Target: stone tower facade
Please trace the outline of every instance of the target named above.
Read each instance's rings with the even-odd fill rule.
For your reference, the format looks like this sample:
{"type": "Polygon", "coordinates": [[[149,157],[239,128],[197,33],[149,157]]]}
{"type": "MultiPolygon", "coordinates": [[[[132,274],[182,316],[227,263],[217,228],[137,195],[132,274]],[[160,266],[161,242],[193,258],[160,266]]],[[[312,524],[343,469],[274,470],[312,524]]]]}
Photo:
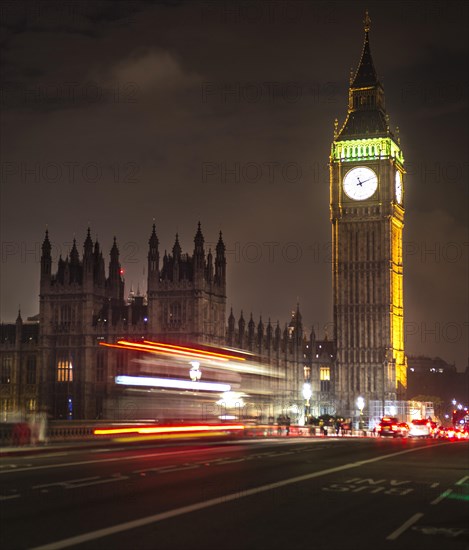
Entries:
{"type": "Polygon", "coordinates": [[[223,344],[225,336],[226,274],[225,247],[220,233],[214,259],[210,250],[205,254],[204,238],[199,224],[194,240],[194,255],[183,254],[177,236],[171,255],[165,253],[161,265],[155,224],[150,235],[148,257],[148,297],[132,294],[125,298],[123,275],[116,238],[111,248],[107,277],[103,254],[97,241],[93,243],[89,229],[83,245],[83,254],[81,259],[75,239],[69,254],[65,259],[59,258],[56,273],[52,272],[51,242],[47,230],[42,247],[40,284],[39,347],[40,378],[39,383],[39,403],[49,409],[55,418],[99,418],[103,402],[112,392],[115,375],[129,371],[129,361],[125,354],[101,348],[99,344],[124,338],[136,340],[144,338],[180,342],[223,344]]]}
{"type": "Polygon", "coordinates": [[[211,250],[206,254],[204,246],[204,237],[199,223],[194,240],[194,249],[192,255],[182,253],[177,234],[171,255],[165,252],[160,266],[159,243],[154,225],[149,242],[148,265],[148,332],[156,334],[164,334],[166,338],[177,341],[181,340],[202,343],[223,344],[225,337],[226,299],[226,269],[225,246],[220,232],[214,258],[211,250]]]}
{"type": "Polygon", "coordinates": [[[364,44],[358,68],[350,80],[348,111],[345,121],[341,128],[336,123],[330,158],[330,207],[333,247],[333,312],[337,353],[335,388],[340,410],[347,415],[354,415],[357,409],[356,400],[361,396],[368,401],[402,398],[406,387],[406,361],[404,351],[404,326],[402,238],[404,222],[405,180],[404,159],[398,135],[390,131],[383,86],[379,80],[372,60],[369,37],[370,19],[366,13],[364,44]]]}
{"type": "Polygon", "coordinates": [[[124,374],[138,374],[142,357],[114,346],[120,340],[140,341],[147,340],[186,345],[228,346],[248,351],[256,362],[266,366],[268,375],[256,382],[258,391],[268,393],[278,406],[287,408],[296,402],[301,410],[301,392],[304,382],[311,382],[311,342],[305,338],[299,307],[292,313],[290,322],[281,330],[278,321],[274,327],[270,321],[265,326],[261,319],[256,324],[252,317],[246,324],[242,313],[236,327],[233,314],[226,318],[226,267],[225,246],[220,232],[214,253],[205,250],[204,237],[199,223],[194,238],[193,254],[183,253],[177,234],[171,253],[165,251],[161,258],[156,226],[152,227],[148,248],[148,276],[146,296],[131,292],[126,297],[118,245],[115,238],[110,251],[107,270],[99,242],[92,240],[89,228],[80,254],[75,239],[66,258],[60,257],[53,270],[52,245],[47,230],[42,246],[40,277],[40,312],[34,324],[34,339],[30,341],[27,358],[15,359],[25,346],[15,341],[30,328],[22,330],[22,326],[4,326],[6,344],[1,351],[5,367],[2,371],[15,372],[13,362],[21,363],[21,375],[4,383],[7,390],[16,394],[12,399],[4,399],[5,411],[23,407],[26,412],[46,408],[52,417],[59,419],[94,419],[107,416],[110,401],[118,408],[119,418],[131,418],[137,411],[127,411],[119,400],[123,391],[116,387],[116,376],[124,374]],[[33,384],[26,386],[20,380],[28,368],[33,384]],[[32,373],[34,356],[34,378],[32,373]]]}

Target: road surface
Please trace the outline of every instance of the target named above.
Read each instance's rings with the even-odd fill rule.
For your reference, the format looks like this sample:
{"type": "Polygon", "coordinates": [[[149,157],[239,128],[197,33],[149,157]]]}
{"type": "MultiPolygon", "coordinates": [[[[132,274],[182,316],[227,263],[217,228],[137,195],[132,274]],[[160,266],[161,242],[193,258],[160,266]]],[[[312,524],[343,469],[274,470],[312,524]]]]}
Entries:
{"type": "Polygon", "coordinates": [[[469,442],[340,437],[336,438],[290,438],[235,440],[212,443],[197,441],[166,444],[152,444],[64,451],[27,456],[6,456],[0,460],[0,544],[3,550],[32,548],[36,549],[75,548],[85,550],[126,549],[303,549],[313,550],[358,549],[469,550],[469,442]]]}

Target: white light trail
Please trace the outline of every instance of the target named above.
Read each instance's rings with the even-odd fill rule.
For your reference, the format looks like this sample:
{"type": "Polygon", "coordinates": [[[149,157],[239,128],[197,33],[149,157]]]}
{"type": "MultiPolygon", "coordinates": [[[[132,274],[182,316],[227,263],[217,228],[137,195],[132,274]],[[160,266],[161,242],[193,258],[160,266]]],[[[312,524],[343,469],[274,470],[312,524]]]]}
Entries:
{"type": "Polygon", "coordinates": [[[115,380],[116,384],[135,386],[157,387],[207,391],[222,392],[227,392],[231,390],[231,386],[228,384],[198,381],[194,382],[186,380],[178,379],[143,377],[122,375],[116,377],[115,380]]]}

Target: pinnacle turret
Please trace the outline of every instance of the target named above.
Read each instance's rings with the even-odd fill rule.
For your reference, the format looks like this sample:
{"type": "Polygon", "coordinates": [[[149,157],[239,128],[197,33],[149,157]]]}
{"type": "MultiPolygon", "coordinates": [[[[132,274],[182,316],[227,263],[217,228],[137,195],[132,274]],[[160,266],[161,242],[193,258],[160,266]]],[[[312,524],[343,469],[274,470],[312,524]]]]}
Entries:
{"type": "Polygon", "coordinates": [[[151,291],[155,290],[158,284],[159,278],[159,241],[156,232],[156,227],[153,222],[152,231],[149,240],[148,263],[148,290],[151,291]]]}
{"type": "Polygon", "coordinates": [[[176,233],[175,240],[172,251],[173,255],[173,257],[179,259],[181,255],[182,250],[179,242],[178,233],[176,233]]]}
{"type": "Polygon", "coordinates": [[[42,245],[41,266],[41,285],[46,282],[50,282],[51,270],[52,265],[51,250],[51,244],[49,238],[48,230],[46,229],[45,233],[45,237],[42,245]]]}
{"type": "Polygon", "coordinates": [[[92,255],[93,251],[93,243],[91,237],[90,230],[89,226],[87,230],[87,235],[83,245],[84,253],[84,258],[88,258],[92,255]]]}

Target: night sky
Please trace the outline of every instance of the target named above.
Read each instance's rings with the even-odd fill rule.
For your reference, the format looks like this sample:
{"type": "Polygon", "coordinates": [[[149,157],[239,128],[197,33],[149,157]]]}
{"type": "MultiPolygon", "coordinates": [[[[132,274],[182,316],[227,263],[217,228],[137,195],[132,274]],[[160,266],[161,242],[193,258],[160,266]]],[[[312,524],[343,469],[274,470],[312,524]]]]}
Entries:
{"type": "Polygon", "coordinates": [[[364,8],[368,8],[371,19],[370,41],[375,67],[384,86],[391,130],[398,126],[406,163],[406,217],[404,250],[406,353],[439,356],[463,370],[468,362],[468,142],[467,83],[468,9],[460,2],[325,2],[247,1],[189,2],[170,0],[159,2],[2,2],[1,233],[1,322],[14,322],[20,305],[23,319],[38,313],[40,250],[46,226],[53,244],[54,270],[60,253],[65,257],[75,236],[81,254],[88,224],[107,256],[116,235],[128,290],[145,290],[148,239],[155,218],[161,254],[172,249],[177,231],[184,252],[192,253],[197,224],[200,220],[208,252],[222,231],[227,250],[228,295],[227,314],[231,305],[236,316],[279,320],[283,328],[298,300],[307,332],[313,327],[318,337],[332,333],[328,159],[336,116],[340,126],[345,120],[350,69],[357,66],[362,49],[364,8]]]}

